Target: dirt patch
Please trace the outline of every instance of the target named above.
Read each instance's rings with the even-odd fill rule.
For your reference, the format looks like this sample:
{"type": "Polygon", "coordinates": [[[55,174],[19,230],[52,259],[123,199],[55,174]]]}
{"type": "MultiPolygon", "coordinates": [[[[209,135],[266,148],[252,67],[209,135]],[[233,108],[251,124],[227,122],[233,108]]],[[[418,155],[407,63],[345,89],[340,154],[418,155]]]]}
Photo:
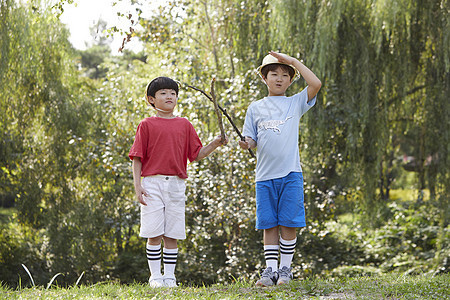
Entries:
{"type": "Polygon", "coordinates": [[[320,299],[356,299],[356,298],[353,292],[346,292],[344,293],[332,293],[328,295],[324,296],[320,296],[320,299]]]}

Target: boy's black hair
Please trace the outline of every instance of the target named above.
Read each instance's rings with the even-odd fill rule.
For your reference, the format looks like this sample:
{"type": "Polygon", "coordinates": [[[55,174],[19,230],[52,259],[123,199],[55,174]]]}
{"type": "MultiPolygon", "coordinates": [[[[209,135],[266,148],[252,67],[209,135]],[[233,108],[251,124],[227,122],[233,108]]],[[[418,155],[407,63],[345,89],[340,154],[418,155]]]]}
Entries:
{"type": "Polygon", "coordinates": [[[291,67],[287,65],[283,64],[272,63],[274,64],[269,64],[265,66],[261,69],[261,73],[266,79],[267,77],[267,73],[268,75],[269,71],[275,71],[279,67],[284,71],[288,72],[291,80],[295,75],[295,70],[291,67]]]}
{"type": "MultiPolygon", "coordinates": [[[[154,79],[148,84],[146,94],[148,100],[149,95],[150,96],[155,97],[155,95],[158,90],[165,89],[171,89],[175,91],[178,97],[179,87],[177,83],[177,82],[170,78],[166,77],[158,77],[154,79]]],[[[150,105],[154,106],[151,102],[150,105]]]]}

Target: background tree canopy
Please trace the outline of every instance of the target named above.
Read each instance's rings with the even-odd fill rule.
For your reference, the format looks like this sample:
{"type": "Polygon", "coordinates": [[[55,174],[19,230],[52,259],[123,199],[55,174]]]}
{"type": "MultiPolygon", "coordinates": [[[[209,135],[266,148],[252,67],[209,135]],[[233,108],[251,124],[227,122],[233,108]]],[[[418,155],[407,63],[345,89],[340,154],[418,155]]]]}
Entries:
{"type": "MultiPolygon", "coordinates": [[[[0,249],[1,281],[12,286],[29,279],[20,264],[25,264],[41,284],[60,271],[59,284],[73,284],[83,271],[87,282],[95,282],[112,278],[127,282],[148,280],[148,273],[143,240],[137,234],[139,208],[134,198],[131,164],[127,156],[139,120],[155,113],[144,103],[145,85],[155,76],[169,76],[181,82],[180,99],[176,114],[186,117],[193,123],[203,142],[208,143],[219,131],[212,106],[200,93],[187,88],[188,84],[207,90],[211,79],[217,78],[216,91],[220,102],[241,128],[249,103],[265,96],[266,89],[254,71],[269,50],[278,50],[299,58],[316,73],[323,83],[316,106],[301,120],[300,146],[304,174],[308,226],[300,232],[294,270],[295,276],[334,275],[396,271],[437,273],[449,271],[449,217],[450,83],[450,48],[449,7],[447,1],[406,0],[392,1],[335,1],[175,0],[155,11],[151,18],[143,18],[139,6],[132,18],[144,28],[127,34],[143,43],[144,50],[137,54],[125,49],[121,56],[113,56],[104,40],[84,51],[74,50],[68,41],[68,32],[57,16],[63,0],[52,8],[39,1],[0,0],[0,98],[1,102],[0,183],[1,222],[0,249]]],[[[263,263],[261,232],[255,231],[254,160],[238,147],[238,138],[228,126],[232,142],[204,160],[188,166],[187,239],[181,243],[177,277],[184,283],[211,283],[240,277],[254,278],[263,263]]],[[[300,79],[287,92],[292,95],[306,86],[300,79]]]]}

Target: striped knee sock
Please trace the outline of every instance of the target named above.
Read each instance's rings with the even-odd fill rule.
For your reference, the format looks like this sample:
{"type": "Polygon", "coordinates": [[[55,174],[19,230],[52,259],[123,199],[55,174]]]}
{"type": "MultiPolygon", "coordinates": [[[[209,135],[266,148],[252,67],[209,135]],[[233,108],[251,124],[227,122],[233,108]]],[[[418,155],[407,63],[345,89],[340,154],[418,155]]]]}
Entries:
{"type": "Polygon", "coordinates": [[[292,262],[296,245],[297,238],[288,241],[283,239],[280,237],[280,268],[281,270],[283,266],[290,267],[292,262]]]}
{"type": "Polygon", "coordinates": [[[153,278],[157,278],[162,277],[161,270],[161,245],[151,245],[147,243],[146,250],[148,262],[149,267],[152,279],[153,278]]]}
{"type": "Polygon", "coordinates": [[[175,278],[174,274],[177,260],[177,256],[178,250],[177,248],[173,249],[169,249],[165,248],[163,250],[163,255],[164,273],[164,277],[169,278],[175,278]]]}
{"type": "Polygon", "coordinates": [[[266,265],[267,269],[269,267],[271,267],[273,272],[277,270],[278,260],[278,253],[279,245],[264,245],[264,250],[266,265]]]}

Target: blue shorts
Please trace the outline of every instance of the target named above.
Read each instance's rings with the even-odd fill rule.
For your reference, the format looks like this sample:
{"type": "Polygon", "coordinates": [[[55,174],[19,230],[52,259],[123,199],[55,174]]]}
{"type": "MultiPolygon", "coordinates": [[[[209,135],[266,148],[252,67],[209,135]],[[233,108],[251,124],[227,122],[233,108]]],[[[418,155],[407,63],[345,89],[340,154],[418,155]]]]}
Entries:
{"type": "Polygon", "coordinates": [[[306,227],[305,218],[304,200],[303,189],[303,177],[301,172],[290,172],[287,176],[280,178],[256,182],[256,229],[267,229],[275,227],[279,225],[286,227],[306,227]]]}

